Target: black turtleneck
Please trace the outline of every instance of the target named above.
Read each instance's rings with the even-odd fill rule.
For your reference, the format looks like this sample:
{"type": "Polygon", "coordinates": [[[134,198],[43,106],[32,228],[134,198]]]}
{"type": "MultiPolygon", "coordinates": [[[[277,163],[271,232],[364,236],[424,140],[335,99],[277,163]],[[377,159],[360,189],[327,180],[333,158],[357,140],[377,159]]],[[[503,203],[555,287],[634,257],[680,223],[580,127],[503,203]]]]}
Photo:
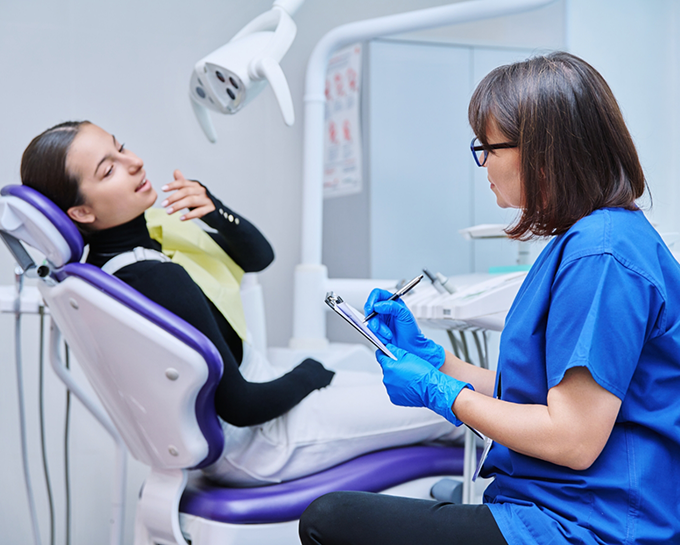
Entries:
{"type": "MultiPolygon", "coordinates": [[[[287,374],[273,381],[262,383],[250,383],[243,378],[238,368],[243,356],[242,341],[227,321],[181,266],[169,262],[141,261],[120,269],[115,275],[147,297],[182,318],[200,331],[213,342],[222,357],[224,372],[215,395],[216,411],[221,418],[235,426],[249,426],[263,423],[284,414],[314,390],[328,386],[334,374],[314,360],[308,358],[287,374]]],[[[246,273],[261,271],[273,261],[274,254],[270,244],[255,226],[226,207],[212,195],[208,193],[217,209],[201,219],[218,233],[208,233],[246,273]]],[[[160,244],[150,238],[143,214],[128,223],[91,234],[88,238],[89,248],[87,262],[99,267],[115,256],[139,246],[160,250],[160,244]]]]}

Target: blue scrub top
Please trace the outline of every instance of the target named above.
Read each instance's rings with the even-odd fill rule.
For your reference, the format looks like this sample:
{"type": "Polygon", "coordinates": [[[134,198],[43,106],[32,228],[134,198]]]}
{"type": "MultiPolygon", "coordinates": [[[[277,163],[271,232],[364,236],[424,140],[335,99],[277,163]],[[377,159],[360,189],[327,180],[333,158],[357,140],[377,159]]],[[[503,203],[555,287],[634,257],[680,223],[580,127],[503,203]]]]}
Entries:
{"type": "Polygon", "coordinates": [[[597,383],[623,401],[620,412],[605,448],[591,467],[581,472],[520,454],[495,443],[481,472],[484,477],[495,477],[484,498],[508,544],[643,544],[680,543],[680,266],[642,212],[616,208],[597,210],[549,243],[529,272],[509,312],[501,339],[499,365],[501,399],[515,403],[547,405],[548,390],[560,383],[569,368],[586,366],[597,383]]]}

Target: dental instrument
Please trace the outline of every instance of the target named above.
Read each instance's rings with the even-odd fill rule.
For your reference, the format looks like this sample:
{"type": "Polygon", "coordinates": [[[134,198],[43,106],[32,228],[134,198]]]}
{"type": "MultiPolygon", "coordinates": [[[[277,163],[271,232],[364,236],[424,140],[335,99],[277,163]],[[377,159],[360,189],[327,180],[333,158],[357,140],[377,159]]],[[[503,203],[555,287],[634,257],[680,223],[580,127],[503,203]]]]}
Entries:
{"type": "Polygon", "coordinates": [[[437,291],[443,294],[450,293],[454,293],[455,289],[452,284],[448,284],[449,278],[446,277],[439,272],[432,274],[429,270],[424,268],[423,271],[437,291]]]}
{"type": "Polygon", "coordinates": [[[440,285],[449,293],[455,293],[455,288],[452,283],[449,283],[450,278],[445,276],[439,272],[435,272],[435,276],[440,285]]]}
{"type": "Polygon", "coordinates": [[[294,122],[294,112],[292,99],[286,79],[279,63],[290,47],[296,34],[296,27],[292,17],[304,0],[276,0],[270,10],[252,20],[227,43],[197,62],[190,80],[190,95],[192,108],[199,123],[209,141],[215,143],[218,137],[207,110],[211,110],[224,114],[234,114],[255,98],[269,82],[278,102],[285,123],[291,127],[294,122]]]}

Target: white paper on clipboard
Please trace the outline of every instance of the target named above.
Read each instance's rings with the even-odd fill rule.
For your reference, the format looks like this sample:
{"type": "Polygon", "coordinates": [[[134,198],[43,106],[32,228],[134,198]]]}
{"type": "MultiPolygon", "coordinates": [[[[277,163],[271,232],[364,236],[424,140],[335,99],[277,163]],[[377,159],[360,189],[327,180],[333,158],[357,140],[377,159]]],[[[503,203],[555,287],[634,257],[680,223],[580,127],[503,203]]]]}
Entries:
{"type": "Polygon", "coordinates": [[[361,313],[345,302],[333,292],[329,292],[326,296],[325,302],[340,316],[360,333],[377,348],[389,357],[397,361],[397,359],[394,355],[367,326],[363,321],[365,317],[361,313]]]}

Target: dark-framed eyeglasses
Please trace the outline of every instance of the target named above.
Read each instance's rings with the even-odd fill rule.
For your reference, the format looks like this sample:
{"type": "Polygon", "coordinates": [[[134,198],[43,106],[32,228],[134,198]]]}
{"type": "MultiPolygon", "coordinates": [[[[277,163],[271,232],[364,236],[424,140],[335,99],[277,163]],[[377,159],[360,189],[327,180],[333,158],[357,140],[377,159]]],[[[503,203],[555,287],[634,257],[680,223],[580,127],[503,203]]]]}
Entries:
{"type": "Polygon", "coordinates": [[[511,143],[502,143],[486,145],[482,145],[476,137],[472,141],[470,147],[472,153],[476,163],[479,167],[483,167],[487,160],[490,151],[498,149],[503,149],[518,148],[517,144],[511,143]]]}

